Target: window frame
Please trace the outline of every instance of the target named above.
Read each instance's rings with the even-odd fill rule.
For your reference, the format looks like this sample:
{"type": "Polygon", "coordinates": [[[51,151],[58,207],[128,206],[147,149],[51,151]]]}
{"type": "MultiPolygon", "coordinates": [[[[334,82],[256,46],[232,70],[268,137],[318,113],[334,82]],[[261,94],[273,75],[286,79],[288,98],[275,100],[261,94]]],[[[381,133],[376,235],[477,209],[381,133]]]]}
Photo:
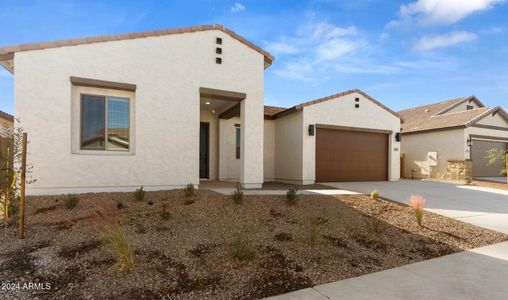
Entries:
{"type": "Polygon", "coordinates": [[[124,152],[129,152],[131,147],[130,142],[130,134],[131,130],[130,128],[131,124],[130,119],[131,103],[131,99],[127,97],[123,97],[108,95],[104,95],[85,93],[79,93],[80,110],[79,112],[80,116],[79,129],[80,133],[79,142],[79,147],[81,151],[89,151],[124,152]],[[104,149],[84,149],[82,145],[83,123],[83,114],[82,116],[83,108],[83,96],[89,96],[93,97],[104,98],[104,115],[104,120],[105,124],[104,129],[104,149]],[[123,100],[127,100],[128,104],[127,118],[128,120],[128,129],[129,145],[126,150],[117,149],[119,150],[112,149],[108,149],[108,140],[109,118],[109,108],[108,104],[110,98],[115,98],[123,100]]]}
{"type": "Polygon", "coordinates": [[[239,124],[235,124],[235,157],[236,159],[240,159],[241,157],[241,128],[239,124]]]}
{"type": "MultiPolygon", "coordinates": [[[[84,155],[115,156],[135,155],[136,149],[136,128],[135,124],[136,118],[135,113],[136,101],[135,92],[95,87],[89,87],[73,85],[71,87],[71,154],[84,155]],[[98,97],[111,98],[119,98],[128,100],[129,108],[128,113],[129,127],[128,131],[129,141],[129,150],[120,150],[112,149],[108,150],[82,149],[81,142],[82,117],[81,113],[82,111],[82,95],[86,95],[98,97]]],[[[107,101],[105,99],[105,111],[106,115],[105,122],[106,127],[108,126],[107,121],[108,116],[107,101]]],[[[107,128],[105,128],[106,133],[107,135],[107,128]]],[[[105,134],[105,139],[108,137],[105,134]]]]}

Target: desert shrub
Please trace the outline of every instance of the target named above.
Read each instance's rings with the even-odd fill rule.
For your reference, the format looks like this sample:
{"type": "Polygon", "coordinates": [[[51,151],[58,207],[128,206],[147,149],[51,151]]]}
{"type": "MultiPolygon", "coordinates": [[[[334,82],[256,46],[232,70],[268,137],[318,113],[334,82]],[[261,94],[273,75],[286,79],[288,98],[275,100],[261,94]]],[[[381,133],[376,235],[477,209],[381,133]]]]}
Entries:
{"type": "Polygon", "coordinates": [[[72,209],[76,207],[79,201],[79,200],[76,195],[69,194],[65,197],[64,204],[67,209],[72,209]]]}
{"type": "Polygon", "coordinates": [[[369,226],[372,232],[376,233],[380,233],[383,231],[384,227],[383,221],[380,219],[376,217],[373,217],[369,219],[369,226]]]}
{"type": "Polygon", "coordinates": [[[162,206],[162,210],[160,214],[160,216],[161,220],[166,221],[167,221],[171,218],[171,214],[170,213],[167,209],[167,205],[165,202],[162,206]]]}
{"type": "Polygon", "coordinates": [[[423,209],[425,204],[425,200],[422,196],[418,195],[412,195],[410,198],[409,203],[410,201],[410,207],[412,208],[416,218],[417,223],[419,226],[423,226],[423,209]]]}
{"type": "Polygon", "coordinates": [[[240,235],[236,235],[233,240],[232,244],[231,245],[231,256],[236,259],[241,260],[251,260],[255,258],[256,257],[256,253],[255,249],[252,245],[249,240],[248,240],[244,237],[240,235]]]}
{"type": "Polygon", "coordinates": [[[311,225],[308,232],[307,239],[308,244],[313,247],[316,244],[318,236],[318,230],[316,225],[315,224],[311,224],[311,225]]]}
{"type": "Polygon", "coordinates": [[[189,198],[195,196],[195,189],[193,184],[191,183],[188,183],[184,189],[184,193],[185,197],[189,198]]]}
{"type": "Polygon", "coordinates": [[[104,204],[96,208],[92,217],[91,222],[94,226],[95,230],[99,236],[106,245],[114,257],[117,262],[118,267],[121,269],[130,269],[134,267],[134,255],[131,243],[129,239],[125,228],[120,223],[117,217],[117,210],[115,205],[104,204]]]}
{"type": "Polygon", "coordinates": [[[243,191],[240,186],[237,186],[235,190],[232,194],[231,196],[235,204],[241,204],[243,202],[243,198],[244,194],[243,191]]]}
{"type": "Polygon", "coordinates": [[[379,195],[379,194],[378,190],[374,189],[370,194],[371,199],[376,200],[378,199],[379,195]]]}
{"type": "Polygon", "coordinates": [[[290,205],[295,205],[298,199],[297,189],[295,188],[291,188],[287,191],[286,196],[286,203],[290,205]]]}
{"type": "Polygon", "coordinates": [[[145,194],[144,187],[142,186],[134,192],[134,199],[137,201],[143,201],[144,199],[145,194]]]}
{"type": "Polygon", "coordinates": [[[168,221],[171,217],[171,216],[170,212],[166,211],[162,211],[160,214],[160,218],[164,221],[168,221]]]}

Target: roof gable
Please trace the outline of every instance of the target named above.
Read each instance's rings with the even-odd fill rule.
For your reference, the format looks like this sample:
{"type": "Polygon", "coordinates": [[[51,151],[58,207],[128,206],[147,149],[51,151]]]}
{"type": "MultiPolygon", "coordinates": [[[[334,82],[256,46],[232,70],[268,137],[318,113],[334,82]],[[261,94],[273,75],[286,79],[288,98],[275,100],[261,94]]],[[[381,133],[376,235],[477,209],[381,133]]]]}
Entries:
{"type": "Polygon", "coordinates": [[[162,30],[154,30],[139,32],[89,37],[84,38],[60,40],[54,41],[7,46],[0,48],[0,61],[12,60],[14,56],[14,53],[18,52],[47,49],[61,47],[72,46],[96,43],[114,41],[134,39],[150,37],[196,32],[200,31],[217,30],[221,31],[263,55],[265,59],[265,68],[271,65],[275,58],[271,54],[257,46],[231,30],[219,24],[214,24],[212,25],[207,25],[186,27],[162,30]]]}
{"type": "Polygon", "coordinates": [[[273,116],[275,118],[281,117],[295,111],[299,111],[304,109],[305,107],[338,98],[355,93],[357,93],[361,95],[380,107],[385,110],[392,114],[398,118],[403,122],[404,118],[400,115],[396,113],[369,95],[358,89],[354,89],[324,97],[305,102],[294,106],[278,113],[273,116]]]}

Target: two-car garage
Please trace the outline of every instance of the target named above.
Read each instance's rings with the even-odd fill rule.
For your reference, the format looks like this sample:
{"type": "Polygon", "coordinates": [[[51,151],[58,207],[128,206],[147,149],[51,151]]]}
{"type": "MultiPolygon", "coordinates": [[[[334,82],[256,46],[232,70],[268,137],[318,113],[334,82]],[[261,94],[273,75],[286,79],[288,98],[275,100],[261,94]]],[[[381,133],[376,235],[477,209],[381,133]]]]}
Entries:
{"type": "Polygon", "coordinates": [[[312,184],[316,182],[380,181],[400,179],[400,141],[395,138],[401,127],[401,120],[399,116],[388,108],[370,96],[359,90],[352,90],[300,104],[274,115],[275,123],[275,180],[298,184],[312,184]]]}
{"type": "Polygon", "coordinates": [[[316,153],[315,157],[316,175],[316,182],[334,182],[357,181],[383,181],[388,179],[388,134],[384,133],[341,130],[325,128],[318,128],[316,132],[316,153]]]}

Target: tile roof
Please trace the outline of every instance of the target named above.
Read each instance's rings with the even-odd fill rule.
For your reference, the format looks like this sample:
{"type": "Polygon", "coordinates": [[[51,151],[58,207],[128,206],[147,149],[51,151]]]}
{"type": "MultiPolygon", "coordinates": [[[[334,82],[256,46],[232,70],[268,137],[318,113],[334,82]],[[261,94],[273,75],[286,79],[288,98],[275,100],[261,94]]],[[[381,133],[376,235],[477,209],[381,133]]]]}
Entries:
{"type": "Polygon", "coordinates": [[[18,52],[34,50],[38,50],[61,47],[87,44],[103,42],[125,40],[158,36],[196,32],[200,31],[217,30],[224,32],[247,46],[264,55],[266,67],[268,67],[275,59],[272,55],[236,33],[220,24],[213,24],[211,25],[194,26],[162,30],[153,30],[123,34],[106,35],[82,38],[61,40],[8,46],[0,48],[0,59],[12,59],[13,53],[18,52]]]}
{"type": "Polygon", "coordinates": [[[1,111],[0,112],[0,118],[1,118],[8,121],[13,122],[14,122],[14,116],[5,112],[1,111]]]}
{"type": "Polygon", "coordinates": [[[461,97],[459,98],[451,99],[442,101],[437,103],[430,104],[399,111],[398,114],[408,121],[414,119],[424,119],[440,113],[445,110],[453,106],[455,106],[465,101],[471,97],[461,97]]]}
{"type": "Polygon", "coordinates": [[[481,119],[498,108],[481,107],[475,109],[430,116],[423,118],[418,118],[406,119],[406,122],[402,126],[402,132],[404,133],[424,131],[439,129],[459,127],[465,127],[470,125],[481,119]]]}
{"type": "Polygon", "coordinates": [[[459,127],[465,127],[475,123],[490,113],[501,111],[504,117],[506,114],[501,107],[487,108],[474,96],[469,96],[467,97],[462,97],[446,100],[440,102],[399,111],[398,113],[405,118],[406,122],[402,126],[402,132],[407,133],[459,127]],[[450,113],[448,111],[467,101],[475,101],[480,107],[475,109],[450,113]]]}
{"type": "Polygon", "coordinates": [[[270,116],[270,117],[276,114],[285,110],[286,110],[286,108],[273,106],[269,106],[265,105],[264,108],[264,115],[266,116],[270,116]]]}

